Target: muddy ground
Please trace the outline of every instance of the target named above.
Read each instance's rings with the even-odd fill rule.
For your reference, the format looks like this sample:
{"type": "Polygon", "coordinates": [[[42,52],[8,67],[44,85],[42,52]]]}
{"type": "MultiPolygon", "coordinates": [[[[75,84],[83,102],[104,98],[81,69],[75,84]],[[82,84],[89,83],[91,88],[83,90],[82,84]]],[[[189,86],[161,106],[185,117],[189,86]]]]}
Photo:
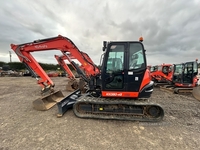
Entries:
{"type": "MultiPolygon", "coordinates": [[[[68,111],[62,118],[56,118],[57,110],[57,106],[54,107],[48,111],[37,111],[32,108],[32,101],[40,97],[40,88],[36,83],[35,79],[30,77],[0,77],[0,150],[33,150],[47,150],[95,150],[110,149],[121,150],[144,149],[193,149],[200,149],[200,101],[195,100],[191,95],[176,95],[155,89],[150,100],[158,103],[162,105],[165,111],[165,115],[164,120],[158,123],[148,123],[143,122],[121,121],[105,120],[83,119],[78,118],[74,115],[72,110],[68,111]]],[[[67,79],[63,77],[59,77],[55,78],[52,78],[56,85],[55,89],[61,89],[65,95],[69,94],[65,90],[67,79]]]]}

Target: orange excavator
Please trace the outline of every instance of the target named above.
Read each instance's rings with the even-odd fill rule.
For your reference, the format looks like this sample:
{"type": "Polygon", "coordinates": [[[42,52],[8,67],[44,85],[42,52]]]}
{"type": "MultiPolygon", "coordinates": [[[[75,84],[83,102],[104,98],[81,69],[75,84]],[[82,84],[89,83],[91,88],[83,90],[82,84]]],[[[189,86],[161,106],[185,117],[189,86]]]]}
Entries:
{"type": "MultiPolygon", "coordinates": [[[[103,42],[103,51],[104,51],[101,70],[96,66],[86,53],[81,52],[69,38],[58,35],[60,36],[46,39],[43,39],[32,42],[17,45],[11,44],[11,48],[15,51],[21,62],[22,62],[31,70],[35,71],[42,79],[37,79],[40,86],[42,86],[42,91],[53,88],[54,84],[30,53],[35,51],[60,50],[65,55],[69,53],[77,59],[81,63],[87,74],[87,76],[73,61],[69,62],[74,65],[79,75],[87,84],[87,89],[86,93],[81,93],[80,88],[68,95],[62,98],[62,100],[56,101],[58,108],[58,117],[62,116],[68,109],[73,107],[74,114],[78,117],[83,118],[109,119],[124,120],[153,121],[161,121],[164,116],[164,111],[160,105],[150,102],[147,100],[151,95],[153,91],[153,81],[151,81],[149,69],[147,69],[145,49],[142,43],[143,39],[141,37],[139,41],[119,41],[103,42]]],[[[55,97],[54,92],[52,92],[49,97],[55,97]]],[[[44,103],[41,103],[42,99],[41,99],[39,104],[44,105],[44,103]]],[[[50,99],[46,98],[47,102],[50,99]]]]}
{"type": "MultiPolygon", "coordinates": [[[[198,81],[199,79],[197,78],[198,72],[198,65],[197,61],[199,60],[194,60],[196,61],[187,62],[179,64],[174,64],[173,67],[172,84],[161,87],[162,90],[167,90],[172,91],[172,92],[177,94],[180,93],[190,93],[192,92],[194,87],[198,86],[198,81]]],[[[198,94],[193,94],[196,95],[198,94]]]]}
{"type": "Polygon", "coordinates": [[[78,89],[78,81],[77,81],[75,76],[74,74],[69,67],[65,62],[64,60],[69,58],[66,56],[68,54],[60,56],[56,55],[54,55],[58,63],[63,69],[67,74],[67,77],[69,80],[66,86],[66,90],[70,91],[74,91],[74,90],[78,89]]]}
{"type": "Polygon", "coordinates": [[[75,76],[69,67],[64,61],[66,59],[66,55],[58,56],[59,55],[54,55],[54,56],[56,59],[58,63],[63,69],[67,74],[67,78],[71,79],[75,79],[75,76]]]}
{"type": "MultiPolygon", "coordinates": [[[[72,59],[76,59],[73,55],[69,54],[66,54],[61,56],[55,55],[55,57],[60,66],[65,70],[68,75],[69,81],[66,86],[66,89],[69,91],[73,91],[79,88],[81,88],[82,93],[85,89],[85,84],[84,80],[80,79],[75,79],[79,77],[79,75],[78,74],[74,75],[73,73],[65,62],[65,60],[69,60],[68,61],[76,72],[77,70],[76,68],[79,67],[80,71],[79,69],[78,71],[80,72],[81,70],[81,74],[84,74],[85,77],[86,75],[88,79],[90,75],[84,67],[82,64],[81,66],[77,65],[75,66],[74,60],[73,62],[72,59]]],[[[89,62],[94,64],[90,58],[86,53],[80,51],[80,52],[89,62]]]]}
{"type": "Polygon", "coordinates": [[[172,80],[173,72],[173,65],[171,64],[161,64],[163,65],[158,65],[156,70],[152,71],[151,74],[152,79],[154,82],[154,86],[160,86],[164,85],[171,84],[172,80]]]}

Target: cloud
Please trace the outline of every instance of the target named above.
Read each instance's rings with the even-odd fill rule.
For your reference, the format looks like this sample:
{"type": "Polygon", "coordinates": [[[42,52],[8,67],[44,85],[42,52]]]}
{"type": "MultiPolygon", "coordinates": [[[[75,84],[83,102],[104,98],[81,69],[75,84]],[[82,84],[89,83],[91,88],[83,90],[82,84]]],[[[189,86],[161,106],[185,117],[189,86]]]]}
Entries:
{"type": "MultiPolygon", "coordinates": [[[[1,3],[0,10],[0,30],[1,34],[0,41],[0,60],[8,62],[9,58],[8,52],[11,51],[10,46],[11,43],[18,44],[29,42],[39,39],[54,37],[60,34],[69,38],[75,43],[80,50],[86,52],[93,59],[95,63],[99,64],[100,57],[102,53],[102,42],[106,40],[108,41],[121,40],[137,40],[142,35],[144,38],[144,45],[147,52],[147,57],[148,63],[153,65],[165,62],[168,63],[176,63],[193,60],[200,56],[200,44],[199,40],[200,30],[200,11],[199,7],[200,1],[192,0],[191,1],[185,0],[165,0],[161,1],[157,0],[151,1],[147,1],[143,0],[137,1],[128,0],[124,1],[109,0],[105,1],[98,0],[94,1],[90,0],[83,1],[79,0],[75,1],[65,0],[67,1],[57,0],[45,0],[41,1],[37,0],[33,1],[15,0],[8,0],[1,3]]],[[[60,54],[60,51],[47,51],[45,52],[38,52],[33,54],[39,62],[48,63],[55,63],[54,54],[60,54]]],[[[19,60],[13,51],[12,55],[13,61],[19,61],[19,60]]]]}

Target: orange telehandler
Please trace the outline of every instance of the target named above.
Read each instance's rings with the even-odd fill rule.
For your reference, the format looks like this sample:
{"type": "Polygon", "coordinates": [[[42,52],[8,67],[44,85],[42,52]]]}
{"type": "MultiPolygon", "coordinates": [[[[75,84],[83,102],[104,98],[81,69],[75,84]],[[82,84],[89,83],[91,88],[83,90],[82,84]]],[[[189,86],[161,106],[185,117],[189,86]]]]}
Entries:
{"type": "MultiPolygon", "coordinates": [[[[122,120],[154,121],[160,121],[164,116],[164,111],[160,105],[152,103],[146,100],[150,97],[153,91],[153,81],[151,81],[150,74],[146,64],[146,56],[144,47],[142,43],[143,39],[141,37],[139,41],[119,41],[103,42],[103,51],[104,51],[101,70],[96,66],[86,53],[81,52],[71,40],[66,37],[60,36],[46,39],[43,39],[32,42],[17,45],[11,44],[11,48],[15,51],[21,62],[23,62],[30,69],[35,71],[41,78],[37,83],[42,86],[42,91],[53,88],[54,84],[30,53],[35,51],[60,50],[65,56],[68,52],[80,62],[87,73],[87,76],[73,61],[69,62],[74,65],[79,75],[87,84],[87,89],[86,93],[81,93],[80,88],[68,95],[64,97],[63,96],[61,101],[59,96],[59,101],[54,99],[58,107],[58,116],[62,116],[69,108],[73,107],[74,112],[77,117],[86,118],[111,119],[122,120]]],[[[53,100],[49,97],[57,97],[54,91],[44,101],[48,103],[48,100],[53,100]]],[[[41,102],[45,99],[35,100],[41,105],[47,104],[41,102]]]]}

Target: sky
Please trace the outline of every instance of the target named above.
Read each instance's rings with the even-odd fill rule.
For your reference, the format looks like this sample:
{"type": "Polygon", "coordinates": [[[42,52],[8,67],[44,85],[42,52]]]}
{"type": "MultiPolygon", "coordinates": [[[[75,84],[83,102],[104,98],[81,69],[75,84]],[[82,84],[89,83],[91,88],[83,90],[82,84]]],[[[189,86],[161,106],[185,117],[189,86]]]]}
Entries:
{"type": "MultiPolygon", "coordinates": [[[[149,65],[157,65],[163,63],[178,63],[200,59],[200,0],[135,0],[50,0],[36,0],[32,1],[28,0],[7,0],[1,2],[0,9],[0,61],[9,62],[10,58],[9,53],[11,53],[11,61],[15,62],[19,61],[18,57],[10,47],[10,43],[19,44],[35,41],[34,40],[54,37],[61,35],[71,39],[80,50],[88,54],[93,61],[98,65],[99,65],[102,52],[103,41],[138,41],[139,37],[143,35],[144,41],[143,43],[146,50],[147,61],[149,65]]],[[[53,50],[38,52],[31,53],[38,62],[45,63],[57,64],[56,60],[54,57],[55,54],[59,55],[62,52],[53,50]]]]}

